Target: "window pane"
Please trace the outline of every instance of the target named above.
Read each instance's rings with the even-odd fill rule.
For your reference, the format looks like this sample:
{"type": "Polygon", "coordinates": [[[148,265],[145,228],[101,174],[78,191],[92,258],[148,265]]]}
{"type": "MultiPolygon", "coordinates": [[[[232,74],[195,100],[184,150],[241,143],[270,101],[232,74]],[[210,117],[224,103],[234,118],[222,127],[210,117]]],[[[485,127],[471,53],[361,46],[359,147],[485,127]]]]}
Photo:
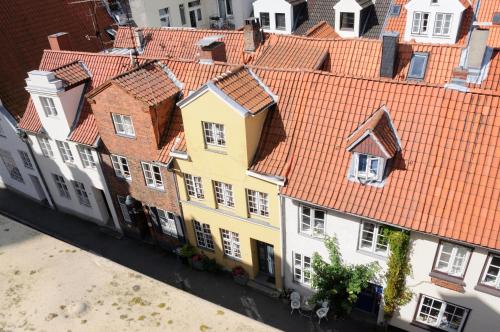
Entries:
{"type": "Polygon", "coordinates": [[[363,154],[359,154],[358,159],[358,172],[362,172],[362,173],[366,172],[367,160],[367,155],[363,154]]]}

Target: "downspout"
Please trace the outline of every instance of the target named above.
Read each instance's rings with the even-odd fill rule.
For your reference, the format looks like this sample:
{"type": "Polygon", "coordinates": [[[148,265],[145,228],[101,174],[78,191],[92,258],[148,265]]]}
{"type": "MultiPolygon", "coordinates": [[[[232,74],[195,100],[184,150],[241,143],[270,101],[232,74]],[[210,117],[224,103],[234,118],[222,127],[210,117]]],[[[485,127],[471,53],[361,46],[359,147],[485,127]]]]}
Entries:
{"type": "Polygon", "coordinates": [[[172,165],[173,165],[173,157],[167,165],[167,169],[172,175],[176,191],[176,197],[177,199],[180,216],[182,220],[182,224],[184,236],[185,243],[189,243],[188,238],[186,230],[186,223],[183,212],[182,204],[180,203],[180,199],[178,182],[176,176],[176,172],[172,165]]]}
{"type": "MultiPolygon", "coordinates": [[[[284,208],[285,202],[285,198],[278,193],[278,195],[280,202],[280,217],[281,225],[280,230],[281,228],[280,236],[281,244],[282,248],[281,269],[282,289],[285,290],[286,288],[285,272],[286,252],[286,222],[284,214],[285,209],[284,208]]],[[[278,189],[279,191],[279,187],[278,185],[278,189]]]]}

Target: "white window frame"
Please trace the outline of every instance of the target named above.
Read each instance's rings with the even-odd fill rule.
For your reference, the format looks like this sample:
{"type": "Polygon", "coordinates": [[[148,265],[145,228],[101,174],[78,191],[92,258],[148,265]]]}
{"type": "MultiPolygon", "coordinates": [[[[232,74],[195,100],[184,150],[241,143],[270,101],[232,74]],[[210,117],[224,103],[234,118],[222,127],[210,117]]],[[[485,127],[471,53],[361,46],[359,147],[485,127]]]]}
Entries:
{"type": "Polygon", "coordinates": [[[115,174],[117,177],[125,179],[130,181],[132,179],[130,169],[127,158],[122,156],[118,155],[111,154],[110,156],[115,174]]]}
{"type": "Polygon", "coordinates": [[[62,160],[66,163],[74,164],[74,158],[69,145],[67,142],[63,141],[56,140],[56,144],[60,153],[62,160]]]}
{"type": "Polygon", "coordinates": [[[268,12],[260,12],[259,15],[260,22],[262,26],[263,29],[270,29],[270,13],[268,12]],[[262,19],[263,15],[267,15],[267,23],[265,26],[262,19]]]}
{"type": "Polygon", "coordinates": [[[216,200],[217,204],[220,205],[232,208],[235,206],[233,191],[232,186],[233,185],[218,181],[214,181],[214,185],[216,200]]]}
{"type": "Polygon", "coordinates": [[[57,117],[58,114],[56,106],[55,106],[53,98],[48,97],[40,96],[39,99],[45,114],[48,117],[57,117]]]}
{"type": "Polygon", "coordinates": [[[135,132],[132,119],[131,116],[116,113],[112,113],[112,118],[115,130],[115,133],[122,136],[131,137],[135,137],[135,132]]]}
{"type": "Polygon", "coordinates": [[[79,144],[78,149],[78,150],[82,164],[84,168],[96,168],[96,163],[91,149],[87,147],[80,145],[79,144]]]}
{"type": "Polygon", "coordinates": [[[276,14],[275,12],[275,29],[278,30],[283,31],[287,29],[287,18],[286,20],[287,15],[286,14],[281,12],[277,12],[276,14]],[[278,26],[278,15],[283,15],[284,19],[284,26],[278,26]]]}
{"type": "Polygon", "coordinates": [[[435,36],[444,37],[449,37],[451,32],[451,27],[453,15],[452,13],[444,13],[438,12],[440,13],[436,13],[435,18],[433,33],[435,36]]]}
{"type": "Polygon", "coordinates": [[[361,251],[371,252],[372,253],[383,256],[387,256],[389,251],[389,246],[387,241],[387,237],[383,233],[385,226],[372,222],[362,221],[360,227],[359,237],[358,244],[358,249],[361,251]],[[373,226],[373,230],[367,229],[369,226],[373,226]],[[365,235],[369,235],[368,239],[365,235]]]}
{"type": "Polygon", "coordinates": [[[11,178],[16,181],[24,184],[24,180],[20,171],[10,151],[0,149],[0,158],[4,164],[11,178]]]}
{"type": "Polygon", "coordinates": [[[382,178],[384,167],[385,166],[384,159],[379,157],[367,154],[359,153],[354,153],[356,159],[354,172],[357,179],[360,179],[372,181],[380,181],[382,178]],[[359,170],[360,162],[361,158],[363,158],[366,157],[366,163],[364,172],[359,170]],[[377,168],[374,170],[372,167],[372,162],[377,162],[377,168]]]}
{"type": "Polygon", "coordinates": [[[428,33],[429,25],[429,21],[430,13],[428,12],[423,12],[417,11],[413,13],[413,17],[411,29],[411,34],[416,35],[425,35],[428,33]]]}
{"type": "Polygon", "coordinates": [[[78,181],[72,180],[72,184],[76,194],[79,202],[81,206],[91,207],[89,196],[87,192],[84,184],[78,181]]]}
{"type": "Polygon", "coordinates": [[[353,12],[341,12],[339,16],[340,22],[339,24],[340,30],[345,31],[354,31],[356,27],[356,20],[355,13],[353,12]],[[349,23],[349,16],[352,16],[352,27],[348,27],[344,26],[344,23],[348,24],[349,23]],[[345,18],[345,19],[342,18],[346,17],[345,18]]]}
{"type": "Polygon", "coordinates": [[[454,332],[462,331],[468,315],[470,311],[470,309],[446,302],[446,301],[430,297],[422,294],[414,321],[427,325],[432,326],[445,331],[454,332]],[[457,329],[447,326],[448,320],[445,315],[450,315],[455,316],[457,308],[464,311],[457,329]],[[427,317],[424,320],[421,316],[421,314],[427,317]],[[429,302],[424,304],[426,298],[429,302]],[[439,303],[439,308],[436,304],[439,303]]]}
{"type": "Polygon", "coordinates": [[[50,139],[45,137],[41,137],[37,136],[37,139],[41,149],[43,156],[53,159],[54,158],[54,154],[52,148],[50,144],[50,139]]]}
{"type": "Polygon", "coordinates": [[[467,247],[463,246],[450,242],[445,241],[441,241],[438,249],[438,253],[434,267],[434,270],[448,275],[460,278],[464,276],[471,254],[471,249],[467,247]],[[459,250],[465,251],[465,256],[459,256],[459,250]],[[444,251],[445,247],[450,248],[452,251],[444,251]],[[439,267],[440,263],[445,263],[447,265],[439,267]],[[457,261],[461,261],[461,265],[457,265],[457,261]],[[447,262],[445,259],[446,256],[449,256],[447,262]]]}
{"type": "Polygon", "coordinates": [[[246,189],[247,195],[247,205],[248,211],[250,215],[256,215],[265,217],[269,217],[269,205],[268,194],[253,190],[249,189],[246,189]]]}
{"type": "Polygon", "coordinates": [[[159,221],[162,231],[164,234],[177,238],[179,237],[178,234],[175,217],[175,214],[171,212],[158,208],[156,208],[157,214],[158,212],[159,221]]]}
{"type": "Polygon", "coordinates": [[[129,215],[128,209],[125,203],[126,198],[123,196],[117,195],[117,198],[120,208],[124,221],[128,223],[131,223],[132,221],[130,214],[129,215]]]}
{"type": "Polygon", "coordinates": [[[305,205],[299,205],[299,229],[300,233],[315,237],[324,237],[325,233],[326,225],[326,220],[327,214],[325,210],[318,209],[305,205]],[[316,212],[323,213],[323,218],[316,218],[316,212]],[[309,213],[306,213],[305,209],[309,209],[309,213]]]}
{"type": "Polygon", "coordinates": [[[185,173],[184,176],[185,183],[188,196],[194,198],[199,199],[203,199],[205,198],[204,193],[201,177],[185,173]]]}
{"type": "Polygon", "coordinates": [[[221,236],[222,238],[224,255],[230,257],[238,259],[242,258],[241,257],[241,252],[240,247],[239,234],[234,232],[229,231],[221,228],[221,236]]]}
{"type": "Polygon", "coordinates": [[[500,262],[497,264],[493,264],[492,262],[494,258],[500,259],[500,255],[496,254],[489,254],[485,268],[483,274],[481,278],[481,284],[487,286],[492,287],[498,289],[500,289],[500,262]],[[490,268],[496,269],[498,274],[494,275],[496,274],[490,272],[490,268]],[[487,276],[488,277],[494,278],[490,281],[486,281],[487,276]]]}
{"type": "Polygon", "coordinates": [[[160,166],[156,165],[152,163],[145,162],[141,162],[144,177],[145,181],[147,187],[163,190],[164,189],[164,185],[162,177],[161,170],[160,166]]]}
{"type": "Polygon", "coordinates": [[[226,147],[226,143],[225,128],[223,124],[214,123],[210,122],[203,122],[203,127],[204,137],[206,145],[220,147],[226,147]]]}
{"type": "Polygon", "coordinates": [[[33,163],[32,163],[28,153],[27,152],[22,150],[18,150],[19,154],[25,168],[33,170],[34,168],[33,163]]]}
{"type": "Polygon", "coordinates": [[[408,79],[417,80],[423,80],[425,76],[426,72],[429,54],[424,52],[414,52],[410,61],[410,66],[408,72],[408,79]],[[423,68],[423,72],[421,76],[413,73],[414,68],[415,64],[415,58],[424,58],[423,68]]]}
{"type": "Polygon", "coordinates": [[[169,7],[165,7],[167,8],[161,8],[157,11],[159,11],[160,25],[162,27],[170,27],[171,25],[170,18],[170,14],[169,7]],[[165,26],[163,23],[164,22],[167,24],[165,26]],[[163,11],[164,13],[161,12],[163,11]],[[164,19],[165,21],[163,21],[164,19]]]}
{"type": "Polygon", "coordinates": [[[293,257],[293,277],[294,281],[310,286],[312,279],[312,257],[307,256],[294,252],[296,253],[292,253],[293,257]]]}
{"type": "Polygon", "coordinates": [[[193,224],[196,238],[197,246],[204,249],[211,250],[213,251],[215,247],[214,244],[210,226],[209,224],[201,223],[195,220],[193,220],[193,224]]]}
{"type": "Polygon", "coordinates": [[[63,176],[56,174],[53,173],[52,176],[61,197],[71,200],[71,196],[65,180],[63,176]]]}

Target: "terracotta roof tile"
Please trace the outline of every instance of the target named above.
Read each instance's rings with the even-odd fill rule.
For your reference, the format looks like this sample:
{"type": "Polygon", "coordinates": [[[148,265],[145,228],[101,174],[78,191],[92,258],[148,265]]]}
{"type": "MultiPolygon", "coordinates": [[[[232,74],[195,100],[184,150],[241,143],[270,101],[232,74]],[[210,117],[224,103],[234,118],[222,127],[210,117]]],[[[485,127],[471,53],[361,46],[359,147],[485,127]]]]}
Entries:
{"type": "MultiPolygon", "coordinates": [[[[9,78],[0,80],[0,98],[8,111],[19,121],[25,111],[29,96],[25,89],[25,79],[28,71],[38,67],[44,50],[50,47],[46,36],[59,32],[68,32],[73,50],[87,51],[94,52],[102,49],[95,35],[92,19],[89,15],[89,11],[93,3],[89,2],[85,3],[81,2],[54,0],[35,1],[27,0],[12,1],[8,0],[0,0],[0,42],[4,50],[9,50],[2,53],[2,60],[0,64],[0,77],[9,78]]],[[[106,46],[110,45],[110,40],[104,30],[114,23],[103,6],[97,6],[96,11],[97,20],[106,46]]]]}
{"type": "Polygon", "coordinates": [[[492,22],[493,16],[495,13],[499,13],[500,11],[500,2],[497,0],[480,0],[479,3],[479,7],[476,14],[476,20],[481,23],[490,22],[492,22]]]}
{"type": "Polygon", "coordinates": [[[340,37],[335,31],[334,27],[333,27],[325,21],[320,21],[320,22],[310,28],[304,35],[308,37],[317,38],[338,38],[340,37]]]}
{"type": "Polygon", "coordinates": [[[500,141],[498,134],[500,128],[499,111],[500,95],[492,93],[462,93],[436,86],[340,76],[317,72],[301,72],[253,67],[254,71],[279,98],[278,106],[268,115],[252,170],[262,173],[286,177],[287,181],[282,194],[344,212],[389,223],[394,225],[500,250],[500,227],[494,227],[492,220],[500,215],[500,208],[497,203],[500,198],[498,171],[499,158],[495,157],[500,141]],[[396,154],[392,169],[383,188],[362,185],[348,181],[346,177],[351,155],[344,147],[348,135],[383,104],[387,107],[401,141],[401,153],[396,154]]]}
{"type": "Polygon", "coordinates": [[[242,66],[238,66],[212,80],[213,84],[221,90],[225,94],[241,106],[253,114],[255,114],[267,108],[276,102],[273,98],[262,84],[251,72],[250,70],[242,66]]]}
{"type": "Polygon", "coordinates": [[[90,76],[82,64],[78,61],[75,61],[52,70],[57,78],[63,81],[64,86],[66,90],[68,90],[75,86],[79,85],[89,80],[90,76]]]}
{"type": "Polygon", "coordinates": [[[490,27],[489,28],[489,33],[487,43],[487,45],[493,48],[499,49],[500,47],[500,25],[495,25],[490,27]]]}

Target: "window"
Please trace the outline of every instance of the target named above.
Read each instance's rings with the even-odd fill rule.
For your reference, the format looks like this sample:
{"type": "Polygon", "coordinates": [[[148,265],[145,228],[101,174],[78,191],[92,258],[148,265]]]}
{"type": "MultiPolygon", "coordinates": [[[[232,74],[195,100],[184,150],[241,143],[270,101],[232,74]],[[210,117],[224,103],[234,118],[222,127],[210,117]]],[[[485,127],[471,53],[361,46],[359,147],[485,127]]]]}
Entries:
{"type": "Polygon", "coordinates": [[[431,5],[437,5],[438,4],[438,0],[431,0],[431,5]]]}
{"type": "Polygon", "coordinates": [[[413,79],[420,80],[424,79],[428,57],[428,53],[414,53],[411,60],[410,65],[408,76],[409,79],[413,79]]]}
{"type": "Polygon", "coordinates": [[[28,153],[24,151],[20,150],[18,150],[20,156],[22,161],[25,168],[30,169],[34,169],[34,168],[28,153]]]}
{"type": "Polygon", "coordinates": [[[395,4],[394,3],[391,7],[390,17],[398,17],[400,14],[401,9],[401,5],[395,4]]]}
{"type": "Polygon", "coordinates": [[[368,180],[379,180],[382,176],[381,177],[383,167],[381,158],[365,154],[357,154],[357,158],[356,177],[368,180]]]}
{"type": "Polygon", "coordinates": [[[181,20],[182,25],[186,25],[186,18],[184,4],[180,4],[179,7],[179,9],[181,20]]]}
{"type": "Polygon", "coordinates": [[[132,117],[124,115],[118,114],[114,114],[113,112],[112,116],[114,124],[115,130],[117,134],[132,137],[136,136],[135,135],[135,133],[131,118],[132,117]]]}
{"type": "Polygon", "coordinates": [[[452,276],[459,277],[463,277],[469,259],[470,253],[470,249],[459,245],[447,242],[442,242],[438,250],[438,255],[435,266],[435,270],[452,276]]]}
{"type": "Polygon", "coordinates": [[[196,11],[197,13],[197,17],[198,21],[201,21],[202,19],[202,12],[200,8],[199,7],[196,11]]]}
{"type": "Polygon", "coordinates": [[[189,174],[185,174],[184,176],[188,195],[195,198],[200,199],[204,199],[204,192],[203,190],[201,177],[195,176],[193,176],[189,174]]]}
{"type": "Polygon", "coordinates": [[[255,214],[267,217],[269,216],[268,205],[268,194],[252,190],[247,189],[247,197],[248,209],[250,214],[255,214]]]}
{"type": "Polygon", "coordinates": [[[496,255],[490,255],[488,258],[486,268],[483,276],[481,280],[482,284],[500,289],[500,256],[496,255]]]}
{"type": "Polygon", "coordinates": [[[95,168],[96,164],[93,156],[92,151],[90,148],[82,146],[78,146],[78,148],[80,156],[82,163],[85,168],[95,168]]]}
{"type": "Polygon", "coordinates": [[[270,17],[268,12],[261,12],[260,15],[260,19],[262,28],[269,29],[270,27],[270,17]]]}
{"type": "Polygon", "coordinates": [[[422,295],[415,321],[447,331],[462,331],[469,309],[464,308],[453,304],[424,295],[422,295]]]}
{"type": "Polygon", "coordinates": [[[60,141],[56,141],[56,142],[62,158],[65,163],[74,163],[74,159],[72,154],[68,143],[66,142],[60,141]]]}
{"type": "Polygon", "coordinates": [[[201,5],[201,1],[200,0],[196,0],[194,1],[188,2],[188,7],[191,7],[189,8],[199,6],[201,5]]]}
{"type": "Polygon", "coordinates": [[[54,179],[54,181],[61,197],[63,197],[67,199],[71,199],[69,191],[64,178],[61,176],[56,174],[52,174],[54,179]]]}
{"type": "Polygon", "coordinates": [[[283,13],[276,13],[275,16],[275,20],[276,30],[286,30],[286,23],[285,14],[283,13]]]}
{"type": "Polygon", "coordinates": [[[44,97],[39,97],[41,103],[45,114],[48,118],[50,116],[54,117],[58,115],[57,110],[54,104],[54,102],[52,98],[44,97]]]}
{"type": "Polygon", "coordinates": [[[118,202],[119,203],[122,215],[125,222],[130,223],[132,222],[132,220],[128,211],[128,209],[125,203],[126,198],[122,196],[117,196],[118,202]]]}
{"type": "Polygon", "coordinates": [[[359,249],[362,250],[371,252],[382,255],[388,255],[388,241],[387,237],[384,233],[385,227],[374,223],[366,222],[362,222],[359,243],[359,249]]]}
{"type": "Polygon", "coordinates": [[[173,213],[157,208],[157,212],[159,217],[160,225],[163,232],[163,233],[177,238],[178,236],[176,224],[175,220],[175,216],[173,213]]]}
{"type": "Polygon", "coordinates": [[[211,250],[214,250],[214,245],[210,227],[208,224],[202,224],[196,221],[193,221],[194,223],[196,238],[197,244],[199,247],[211,250]]]}
{"type": "Polygon", "coordinates": [[[232,2],[232,0],[225,0],[226,8],[226,14],[229,15],[233,15],[232,2]]]}
{"type": "Polygon", "coordinates": [[[225,136],[224,125],[220,124],[205,122],[203,122],[205,140],[206,144],[224,147],[226,145],[225,136]]]}
{"type": "Polygon", "coordinates": [[[84,185],[83,183],[76,181],[72,181],[73,186],[78,198],[80,204],[85,206],[89,207],[91,206],[89,198],[84,185]]]}
{"type": "Polygon", "coordinates": [[[146,183],[147,186],[150,187],[159,189],[163,189],[164,187],[161,174],[160,167],[156,165],[154,165],[150,163],[142,162],[142,167],[146,183]]]}
{"type": "Polygon", "coordinates": [[[241,258],[240,246],[238,233],[236,233],[223,229],[221,229],[223,244],[224,254],[231,257],[236,258],[241,258]]]}
{"type": "Polygon", "coordinates": [[[21,183],[24,183],[24,180],[19,169],[16,164],[15,161],[10,152],[6,150],[0,149],[0,157],[2,160],[9,174],[12,179],[21,183]]]}
{"type": "Polygon", "coordinates": [[[439,36],[448,36],[450,33],[450,28],[451,24],[452,14],[448,13],[436,13],[435,20],[434,31],[434,35],[439,36]]]}
{"type": "Polygon", "coordinates": [[[37,137],[38,141],[42,151],[42,153],[45,157],[52,158],[54,157],[54,154],[50,145],[50,141],[48,138],[42,137],[37,137]]]}
{"type": "Polygon", "coordinates": [[[294,273],[293,273],[295,281],[309,285],[311,284],[311,266],[312,262],[311,258],[294,252],[294,273]]]}
{"type": "Polygon", "coordinates": [[[0,123],[0,136],[5,137],[5,133],[3,128],[2,125],[1,120],[0,123]]]}
{"type": "Polygon", "coordinates": [[[411,33],[414,34],[425,34],[427,33],[428,25],[429,13],[419,12],[415,12],[413,16],[412,29],[411,33]]]}
{"type": "Polygon", "coordinates": [[[219,205],[223,205],[229,207],[234,207],[234,202],[232,189],[232,185],[228,184],[222,182],[214,181],[216,200],[219,205]]]}
{"type": "Polygon", "coordinates": [[[129,180],[131,180],[131,174],[130,172],[127,158],[121,156],[115,155],[111,155],[111,158],[116,177],[123,178],[129,180]]]}
{"type": "Polygon", "coordinates": [[[313,236],[323,236],[325,232],[325,211],[321,210],[314,209],[306,206],[300,206],[300,231],[301,233],[313,236]]]}
{"type": "Polygon", "coordinates": [[[168,8],[159,9],[160,22],[160,26],[165,27],[170,27],[171,25],[170,21],[169,8],[167,7],[168,8]]]}
{"type": "Polygon", "coordinates": [[[345,12],[341,12],[340,15],[340,29],[343,30],[354,30],[354,25],[355,17],[354,13],[345,12]]]}

